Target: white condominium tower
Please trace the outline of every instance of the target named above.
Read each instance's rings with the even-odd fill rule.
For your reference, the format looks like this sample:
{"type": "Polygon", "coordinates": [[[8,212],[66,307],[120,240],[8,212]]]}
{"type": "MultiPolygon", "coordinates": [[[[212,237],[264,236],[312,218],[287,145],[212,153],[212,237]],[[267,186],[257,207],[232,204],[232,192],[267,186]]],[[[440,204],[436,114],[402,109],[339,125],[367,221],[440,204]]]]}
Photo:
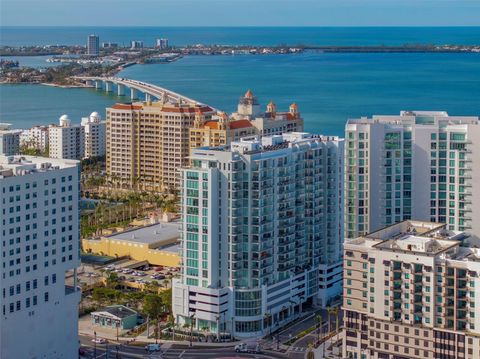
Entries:
{"type": "Polygon", "coordinates": [[[336,137],[326,137],[295,132],[271,137],[244,139],[225,147],[205,147],[192,150],[191,166],[182,170],[183,259],[181,279],[175,280],[173,288],[173,312],[178,324],[191,324],[198,330],[207,327],[213,332],[227,332],[236,337],[253,337],[265,334],[276,329],[297,317],[305,303],[314,303],[325,306],[341,293],[342,173],[343,140],[336,137]]]}
{"type": "Polygon", "coordinates": [[[87,158],[102,156],[106,155],[106,122],[101,120],[100,115],[96,112],[92,112],[89,117],[82,118],[81,124],[84,129],[84,157],[87,158]]]}
{"type": "Polygon", "coordinates": [[[70,159],[75,159],[79,160],[83,158],[84,154],[84,129],[80,124],[72,125],[70,120],[67,115],[62,115],[59,120],[59,125],[53,125],[49,126],[49,157],[53,158],[70,159]]]}
{"type": "Polygon", "coordinates": [[[403,220],[414,219],[446,223],[449,230],[469,231],[480,234],[480,186],[476,185],[480,179],[480,123],[477,117],[453,117],[444,112],[404,112],[397,116],[374,116],[370,119],[364,118],[349,120],[346,125],[345,142],[345,238],[353,238],[403,220]]]}
{"type": "Polygon", "coordinates": [[[0,358],[8,358],[37,359],[42,358],[55,359],[74,358],[78,357],[78,305],[80,298],[80,291],[76,285],[76,268],[79,264],[79,165],[77,161],[25,156],[0,156],[0,245],[1,249],[0,304],[0,358]],[[69,278],[71,286],[66,283],[66,271],[74,274],[69,278]]]}

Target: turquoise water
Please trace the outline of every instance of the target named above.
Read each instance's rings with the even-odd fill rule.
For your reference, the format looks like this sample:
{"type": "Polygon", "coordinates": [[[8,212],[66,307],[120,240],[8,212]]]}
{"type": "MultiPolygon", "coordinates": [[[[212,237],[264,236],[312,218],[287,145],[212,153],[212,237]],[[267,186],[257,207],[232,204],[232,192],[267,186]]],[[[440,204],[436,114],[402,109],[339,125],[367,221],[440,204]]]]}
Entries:
{"type": "Polygon", "coordinates": [[[376,45],[429,44],[480,44],[480,27],[327,27],[223,27],[219,28],[211,27],[0,27],[0,45],[18,46],[25,45],[53,45],[57,44],[72,45],[76,44],[84,45],[89,34],[94,33],[100,35],[100,42],[116,42],[122,45],[129,44],[131,40],[142,40],[147,45],[152,46],[156,38],[163,37],[169,38],[171,44],[179,46],[187,44],[227,44],[231,45],[246,44],[259,45],[298,44],[321,45],[376,45]]]}
{"type": "MultiPolygon", "coordinates": [[[[427,110],[444,110],[453,115],[480,115],[480,54],[468,53],[450,54],[343,54],[303,53],[305,54],[253,56],[201,56],[187,57],[171,64],[137,65],[128,68],[118,75],[161,85],[229,112],[234,110],[239,97],[250,87],[264,106],[271,100],[275,101],[280,109],[286,109],[291,102],[297,102],[305,120],[306,130],[327,134],[342,134],[346,118],[379,114],[396,114],[406,109],[427,110]]],[[[67,113],[76,122],[94,110],[104,114],[104,108],[119,100],[129,100],[90,89],[63,89],[29,85],[0,85],[0,122],[13,122],[18,127],[27,127],[33,124],[56,122],[60,114],[67,113]]]]}
{"type": "Polygon", "coordinates": [[[62,65],[62,63],[56,62],[47,62],[46,60],[53,56],[9,56],[7,57],[0,57],[0,60],[5,60],[18,61],[20,67],[24,67],[43,68],[57,66],[62,65]]]}

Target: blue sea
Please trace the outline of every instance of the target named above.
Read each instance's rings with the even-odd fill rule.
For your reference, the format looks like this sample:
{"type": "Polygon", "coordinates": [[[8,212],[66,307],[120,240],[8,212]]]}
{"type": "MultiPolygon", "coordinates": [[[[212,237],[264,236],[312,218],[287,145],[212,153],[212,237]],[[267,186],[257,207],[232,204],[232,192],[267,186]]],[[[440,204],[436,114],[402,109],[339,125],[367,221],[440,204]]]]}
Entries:
{"type": "Polygon", "coordinates": [[[87,36],[93,33],[99,35],[101,42],[115,42],[121,45],[128,45],[133,40],[141,40],[147,45],[152,46],[157,38],[164,37],[169,39],[171,45],[179,46],[197,44],[257,45],[301,44],[312,45],[392,45],[415,44],[454,44],[471,45],[480,44],[480,27],[0,27],[0,46],[49,45],[85,45],[87,36]]]}
{"type": "MultiPolygon", "coordinates": [[[[137,65],[125,69],[119,76],[132,78],[166,87],[226,111],[234,111],[239,97],[250,88],[264,106],[271,100],[275,101],[280,109],[286,109],[291,102],[297,102],[305,120],[306,130],[319,133],[341,135],[347,118],[380,114],[396,114],[403,110],[442,110],[454,115],[480,115],[480,53],[341,54],[314,52],[306,52],[301,54],[275,55],[191,56],[169,64],[137,65]]],[[[91,89],[65,89],[34,85],[0,85],[0,122],[10,122],[20,128],[55,122],[65,112],[76,121],[94,111],[105,114],[105,108],[115,102],[130,100],[91,89]]],[[[386,35],[392,28],[383,29],[328,28],[331,34],[330,44],[338,44],[339,38],[349,39],[357,44],[393,43],[406,43],[413,38],[420,43],[418,29],[397,30],[390,35],[386,35]]],[[[225,43],[241,42],[250,43],[273,43],[280,40],[275,36],[269,37],[264,34],[274,30],[245,28],[237,34],[230,29],[223,34],[221,28],[206,38],[209,29],[203,31],[204,43],[216,43],[220,37],[225,36],[225,43]],[[251,40],[245,37],[248,32],[251,40]]],[[[445,29],[441,28],[421,29],[424,38],[437,43],[474,43],[475,39],[466,28],[445,29]]],[[[283,27],[284,34],[287,39],[298,39],[301,32],[307,40],[313,38],[323,29],[291,28],[291,34],[283,27]]],[[[181,28],[175,35],[185,40],[194,41],[198,35],[189,29],[181,28]]],[[[469,28],[477,34],[476,39],[480,39],[480,28],[469,28]]],[[[71,29],[88,34],[92,29],[71,29]]],[[[131,30],[131,34],[142,40],[141,34],[131,30]]],[[[108,31],[123,33],[127,30],[109,29],[108,31]]],[[[14,40],[19,42],[23,32],[14,40]]],[[[32,32],[32,41],[37,38],[32,32]]]]}

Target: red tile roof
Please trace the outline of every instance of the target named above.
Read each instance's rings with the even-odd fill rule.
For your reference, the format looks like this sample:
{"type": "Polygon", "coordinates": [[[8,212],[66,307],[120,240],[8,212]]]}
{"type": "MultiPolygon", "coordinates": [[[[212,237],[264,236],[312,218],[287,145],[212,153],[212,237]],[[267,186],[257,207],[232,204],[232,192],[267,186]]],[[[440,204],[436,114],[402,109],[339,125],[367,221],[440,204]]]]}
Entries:
{"type": "Polygon", "coordinates": [[[250,121],[248,120],[237,120],[229,123],[230,130],[231,129],[238,129],[252,127],[252,125],[250,121]]]}
{"type": "Polygon", "coordinates": [[[117,103],[112,106],[113,109],[131,110],[141,110],[143,107],[141,105],[125,104],[119,103],[117,103]]]}
{"type": "Polygon", "coordinates": [[[204,123],[204,127],[207,127],[211,129],[216,129],[214,130],[218,129],[218,122],[216,121],[208,121],[204,123]]]}

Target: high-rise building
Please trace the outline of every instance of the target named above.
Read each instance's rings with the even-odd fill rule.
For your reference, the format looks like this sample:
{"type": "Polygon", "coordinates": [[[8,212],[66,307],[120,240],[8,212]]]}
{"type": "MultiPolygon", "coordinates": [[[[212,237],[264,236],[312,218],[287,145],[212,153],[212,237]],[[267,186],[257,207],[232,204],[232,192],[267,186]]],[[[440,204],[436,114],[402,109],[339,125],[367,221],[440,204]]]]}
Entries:
{"type": "Polygon", "coordinates": [[[444,112],[404,112],[397,116],[374,116],[370,119],[365,118],[349,120],[346,125],[345,144],[345,238],[353,238],[403,220],[414,219],[446,223],[449,230],[469,231],[480,234],[480,221],[474,218],[480,218],[480,186],[474,185],[475,179],[480,178],[480,123],[478,117],[453,117],[444,112]]]}
{"type": "Polygon", "coordinates": [[[250,90],[240,100],[238,107],[238,112],[233,113],[231,117],[224,113],[218,115],[207,121],[194,121],[194,127],[190,129],[190,145],[191,149],[204,146],[213,147],[228,144],[233,141],[237,141],[244,137],[255,135],[264,136],[278,135],[290,132],[303,132],[303,121],[296,105],[292,104],[288,112],[278,112],[275,104],[271,101],[267,106],[266,112],[262,112],[257,107],[258,101],[250,90]]]}
{"type": "Polygon", "coordinates": [[[107,132],[106,171],[110,179],[127,187],[139,186],[148,190],[157,190],[169,188],[178,188],[180,175],[179,169],[188,164],[189,146],[189,129],[193,124],[196,118],[200,121],[207,121],[217,112],[208,106],[191,103],[174,103],[157,101],[159,102],[139,102],[131,104],[116,104],[106,110],[106,122],[107,132]]]}
{"type": "Polygon", "coordinates": [[[346,241],[344,245],[344,286],[343,299],[344,321],[343,358],[405,358],[420,359],[453,358],[480,359],[480,294],[480,251],[477,237],[470,236],[463,232],[448,230],[448,225],[421,221],[407,220],[381,229],[370,234],[346,241]]]}
{"type": "Polygon", "coordinates": [[[49,145],[49,131],[48,126],[35,126],[31,128],[23,131],[20,137],[20,146],[41,151],[42,152],[47,152],[49,145]]]}
{"type": "Polygon", "coordinates": [[[20,149],[20,136],[22,132],[21,130],[14,130],[11,128],[11,124],[4,123],[0,123],[0,155],[14,155],[19,153],[20,149]]]}
{"type": "Polygon", "coordinates": [[[103,156],[106,154],[106,122],[101,120],[100,116],[97,112],[93,112],[89,117],[82,118],[81,124],[84,129],[84,158],[87,158],[103,156]]]}
{"type": "Polygon", "coordinates": [[[160,39],[156,39],[156,47],[160,49],[167,49],[169,46],[169,42],[167,38],[158,38],[160,39]]]}
{"type": "Polygon", "coordinates": [[[99,36],[92,34],[93,35],[89,35],[87,41],[87,55],[92,56],[98,56],[99,54],[99,36]]]}
{"type": "Polygon", "coordinates": [[[244,139],[223,148],[199,148],[192,151],[190,167],[182,169],[182,259],[181,278],[173,282],[173,311],[177,324],[192,324],[196,331],[206,327],[213,332],[227,332],[236,337],[256,337],[275,330],[298,317],[304,304],[314,302],[324,307],[341,293],[342,180],[343,140],[336,137],[315,136],[304,133],[290,133],[260,139],[244,139]]]}
{"type": "Polygon", "coordinates": [[[73,159],[81,160],[84,156],[84,128],[79,124],[73,125],[67,115],[62,115],[59,120],[59,125],[49,125],[49,157],[54,158],[73,159]]]}
{"type": "Polygon", "coordinates": [[[262,113],[257,97],[253,95],[252,91],[248,90],[240,99],[236,112],[232,114],[233,118],[238,120],[243,119],[249,120],[256,129],[257,134],[261,136],[268,136],[290,132],[302,132],[304,124],[303,118],[301,118],[297,104],[293,103],[290,106],[288,112],[283,112],[277,111],[277,107],[275,103],[271,101],[267,106],[266,111],[262,113]]]}
{"type": "Polygon", "coordinates": [[[80,291],[76,285],[76,269],[80,264],[79,253],[79,165],[77,161],[62,160],[25,156],[0,156],[0,204],[1,222],[0,241],[2,253],[0,285],[2,294],[0,298],[1,317],[0,324],[0,358],[50,358],[54,359],[73,358],[78,357],[78,306],[80,299],[80,291]],[[70,279],[66,280],[67,271],[70,279]]]}
{"type": "Polygon", "coordinates": [[[132,41],[131,42],[131,49],[143,49],[144,45],[143,41],[138,41],[134,40],[132,41]]]}

